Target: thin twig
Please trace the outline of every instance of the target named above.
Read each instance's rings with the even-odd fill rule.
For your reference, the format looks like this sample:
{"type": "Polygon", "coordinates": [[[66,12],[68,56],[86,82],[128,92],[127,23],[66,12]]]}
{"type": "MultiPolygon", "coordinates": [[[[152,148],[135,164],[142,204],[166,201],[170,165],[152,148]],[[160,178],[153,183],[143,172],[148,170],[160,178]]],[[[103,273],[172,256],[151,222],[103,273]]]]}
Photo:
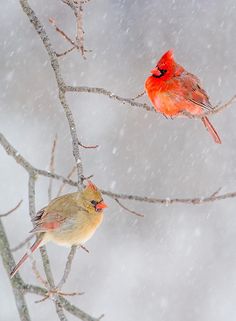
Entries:
{"type": "Polygon", "coordinates": [[[236,95],[234,95],[234,96],[223,104],[218,106],[208,113],[206,113],[206,117],[208,115],[212,115],[218,113],[222,111],[234,103],[236,99],[236,95]]]}
{"type": "Polygon", "coordinates": [[[89,1],[78,0],[74,1],[74,0],[68,0],[62,1],[62,2],[68,5],[72,10],[76,19],[76,41],[77,47],[79,50],[83,58],[86,59],[85,52],[92,51],[90,50],[86,50],[84,47],[84,39],[83,20],[83,5],[87,3],[89,1]]]}
{"type": "Polygon", "coordinates": [[[72,140],[73,153],[77,167],[78,183],[78,187],[81,191],[83,188],[83,169],[80,154],[79,146],[81,145],[78,137],[74,118],[67,102],[65,95],[65,83],[61,73],[61,70],[59,64],[58,58],[43,25],[41,23],[35,13],[29,5],[28,0],[19,0],[23,10],[28,17],[33,26],[40,37],[46,50],[54,72],[58,87],[58,96],[62,107],[63,107],[67,120],[72,140]]]}
{"type": "Polygon", "coordinates": [[[73,245],[75,246],[72,246],[67,258],[67,260],[63,275],[60,281],[57,286],[58,289],[60,290],[66,282],[68,277],[71,270],[72,262],[76,252],[77,246],[73,245]]]}
{"type": "Polygon", "coordinates": [[[49,21],[52,25],[53,26],[54,26],[56,31],[60,34],[61,34],[63,38],[67,40],[73,47],[79,49],[79,48],[73,40],[61,29],[56,25],[56,22],[54,18],[50,18],[49,21]]]}
{"type": "MultiPolygon", "coordinates": [[[[170,205],[179,203],[184,204],[189,204],[196,205],[216,201],[232,198],[236,198],[236,192],[230,192],[219,195],[211,196],[213,195],[203,197],[187,198],[173,198],[165,197],[167,198],[149,197],[129,194],[115,193],[105,190],[101,189],[102,193],[113,199],[129,200],[155,204],[170,205]]],[[[46,177],[52,177],[52,178],[63,182],[71,186],[78,187],[78,182],[66,178],[60,175],[51,173],[47,171],[35,168],[7,141],[3,134],[0,133],[0,143],[8,154],[14,158],[19,165],[26,169],[27,172],[46,177]]]]}
{"type": "Polygon", "coordinates": [[[0,221],[0,255],[1,255],[4,268],[9,278],[9,282],[10,282],[12,287],[15,299],[16,305],[19,315],[21,321],[30,321],[31,319],[28,310],[23,291],[23,282],[18,272],[13,279],[10,278],[10,274],[15,263],[12,253],[11,253],[9,244],[6,232],[2,223],[1,218],[0,221]]]}
{"type": "Polygon", "coordinates": [[[76,47],[72,46],[74,47],[72,47],[69,49],[61,53],[56,53],[57,57],[59,58],[65,56],[69,53],[73,51],[76,47]]]}
{"type": "Polygon", "coordinates": [[[128,212],[135,215],[140,217],[144,217],[144,215],[137,212],[129,209],[125,206],[116,198],[117,199],[113,199],[119,204],[119,206],[128,212]]]}
{"type": "Polygon", "coordinates": [[[16,206],[12,209],[5,213],[1,214],[0,213],[0,218],[5,217],[9,215],[18,209],[23,201],[24,200],[20,200],[16,206]]]}
{"type": "MultiPolygon", "coordinates": [[[[65,310],[71,314],[79,318],[84,321],[99,321],[99,318],[95,318],[86,313],[74,305],[72,304],[62,296],[58,296],[58,301],[65,310]]],[[[22,285],[22,290],[26,293],[33,293],[44,297],[48,294],[47,290],[43,289],[42,287],[36,286],[29,284],[26,284],[22,285]]]]}
{"type": "MultiPolygon", "coordinates": [[[[55,285],[48,255],[45,246],[41,247],[40,246],[40,251],[43,263],[43,265],[48,284],[50,288],[48,292],[49,293],[50,293],[50,289],[55,288],[55,285]]],[[[35,217],[35,212],[36,214],[35,207],[35,186],[36,178],[34,170],[29,176],[28,190],[29,206],[29,211],[31,218],[35,217]]],[[[59,304],[57,301],[57,296],[55,302],[56,311],[58,311],[58,308],[59,304]]],[[[63,310],[60,310],[60,314],[58,314],[59,319],[61,319],[61,315],[63,315],[63,310]]],[[[37,272],[36,268],[35,271],[37,272]]],[[[39,276],[40,278],[40,273],[39,276]]]]}
{"type": "Polygon", "coordinates": [[[215,192],[210,195],[210,197],[214,197],[219,194],[220,190],[221,192],[222,187],[218,188],[215,192]]]}
{"type": "Polygon", "coordinates": [[[60,303],[56,303],[55,308],[56,306],[56,312],[60,320],[61,321],[66,321],[68,320],[65,315],[62,307],[60,303]]]}
{"type": "Polygon", "coordinates": [[[133,98],[131,99],[134,100],[138,99],[147,93],[145,92],[147,91],[143,91],[143,92],[139,94],[133,98]]]}
{"type": "MultiPolygon", "coordinates": [[[[111,99],[121,102],[123,104],[129,104],[130,106],[139,107],[144,109],[148,111],[152,111],[156,113],[155,109],[151,106],[145,103],[141,103],[137,102],[132,98],[125,98],[117,95],[112,92],[107,90],[103,88],[96,87],[74,86],[66,86],[65,88],[66,92],[92,93],[104,95],[110,98],[111,99]]],[[[208,116],[216,114],[220,112],[233,104],[236,98],[236,94],[234,96],[227,101],[227,102],[220,106],[219,106],[199,115],[193,115],[186,112],[182,113],[186,116],[190,118],[201,118],[205,116],[208,116]]]]}
{"type": "Polygon", "coordinates": [[[83,4],[81,0],[78,0],[78,3],[77,10],[74,10],[74,12],[76,19],[76,42],[80,49],[81,54],[84,59],[86,59],[85,55],[84,44],[84,38],[83,21],[83,4]]]}
{"type": "MultiPolygon", "coordinates": [[[[57,194],[57,196],[58,198],[61,194],[66,185],[66,184],[67,183],[63,182],[60,187],[57,194]]],[[[74,166],[67,176],[67,179],[70,179],[76,170],[76,166],[74,166]]]]}
{"type": "Polygon", "coordinates": [[[31,234],[31,235],[26,238],[26,239],[21,242],[16,246],[12,248],[11,247],[11,252],[14,252],[20,249],[25,245],[33,238],[36,236],[33,234],[31,234]]]}
{"type": "Polygon", "coordinates": [[[49,284],[50,288],[51,289],[55,288],[55,285],[53,276],[50,264],[49,258],[47,253],[46,248],[47,247],[43,246],[41,247],[40,248],[40,252],[42,257],[43,265],[46,277],[49,284]]]}
{"type": "Polygon", "coordinates": [[[80,248],[84,250],[85,252],[90,253],[88,249],[83,245],[80,245],[80,248]]]}
{"type": "MultiPolygon", "coordinates": [[[[49,168],[50,172],[54,173],[55,171],[55,153],[57,142],[57,134],[56,134],[54,139],[53,142],[51,152],[50,163],[49,168]]],[[[52,189],[53,179],[51,178],[49,179],[48,194],[48,201],[50,202],[52,198],[52,189]]]]}
{"type": "Polygon", "coordinates": [[[148,111],[155,111],[153,107],[145,103],[141,103],[137,102],[131,98],[125,98],[117,95],[110,91],[103,88],[96,87],[76,86],[66,86],[65,88],[66,92],[72,92],[87,93],[91,93],[95,94],[104,95],[110,98],[111,99],[121,102],[123,104],[129,104],[130,106],[143,108],[148,111]]]}
{"type": "Polygon", "coordinates": [[[40,283],[47,289],[49,289],[49,285],[47,281],[45,280],[44,279],[41,275],[37,268],[36,263],[36,262],[32,256],[31,254],[29,257],[30,261],[31,259],[32,269],[34,273],[36,278],[39,282],[40,283]]]}

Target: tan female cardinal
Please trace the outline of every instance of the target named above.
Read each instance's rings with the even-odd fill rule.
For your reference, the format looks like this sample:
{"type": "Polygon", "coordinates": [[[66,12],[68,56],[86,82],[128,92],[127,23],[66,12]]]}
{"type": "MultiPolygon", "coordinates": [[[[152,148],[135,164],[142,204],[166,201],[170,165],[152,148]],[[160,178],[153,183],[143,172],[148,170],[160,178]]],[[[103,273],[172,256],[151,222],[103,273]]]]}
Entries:
{"type": "MultiPolygon", "coordinates": [[[[66,246],[81,245],[91,238],[95,231],[102,221],[103,217],[103,209],[107,207],[103,200],[101,193],[97,187],[90,181],[89,182],[85,189],[81,191],[64,195],[53,200],[45,207],[39,211],[33,220],[35,227],[31,232],[37,234],[37,239],[30,249],[32,254],[38,247],[43,245],[49,241],[52,241],[57,244],[66,246]]],[[[11,278],[15,275],[25,261],[30,256],[27,252],[11,272],[11,278]]]]}
{"type": "MultiPolygon", "coordinates": [[[[200,115],[208,111],[212,110],[212,106],[210,102],[207,94],[201,86],[198,78],[194,75],[188,72],[180,65],[175,62],[173,55],[173,51],[169,49],[158,62],[155,68],[151,72],[152,76],[148,77],[145,83],[145,89],[156,111],[170,117],[175,116],[182,115],[186,112],[192,115],[200,115]]],[[[201,119],[206,128],[213,138],[216,143],[221,144],[221,141],[219,136],[207,117],[203,116],[201,119]]]]}

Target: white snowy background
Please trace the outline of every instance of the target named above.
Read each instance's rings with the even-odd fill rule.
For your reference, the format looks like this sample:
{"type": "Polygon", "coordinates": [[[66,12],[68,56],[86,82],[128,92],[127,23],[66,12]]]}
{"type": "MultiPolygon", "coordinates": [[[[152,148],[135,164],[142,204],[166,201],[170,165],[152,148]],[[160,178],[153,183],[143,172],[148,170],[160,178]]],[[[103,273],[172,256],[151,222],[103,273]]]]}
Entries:
{"type": "MultiPolygon", "coordinates": [[[[91,254],[79,250],[73,264],[73,270],[64,291],[84,291],[85,295],[70,300],[95,317],[105,312],[105,320],[116,321],[152,321],[156,320],[171,321],[234,321],[236,316],[236,200],[232,199],[201,205],[172,205],[167,207],[142,203],[124,202],[127,206],[145,214],[145,218],[138,218],[123,211],[111,199],[105,198],[110,207],[106,211],[104,222],[93,238],[87,244],[91,254]]],[[[174,48],[176,60],[190,71],[199,76],[213,103],[226,100],[236,93],[236,43],[236,4],[234,0],[217,1],[121,0],[93,0],[86,5],[84,15],[85,47],[92,50],[85,62],[76,51],[59,60],[67,84],[103,87],[125,97],[133,97],[142,91],[144,82],[154,64],[167,49],[174,48]]],[[[236,190],[236,127],[236,111],[234,106],[211,118],[222,139],[222,145],[216,145],[199,121],[186,119],[167,120],[162,116],[115,102],[107,97],[89,94],[67,94],[76,121],[79,137],[84,144],[99,144],[99,150],[81,150],[85,175],[95,174],[94,182],[102,188],[117,192],[160,197],[194,197],[210,195],[221,186],[223,192],[236,190]]],[[[17,1],[10,0],[0,2],[1,77],[0,82],[0,128],[9,141],[37,168],[48,169],[52,141],[56,132],[60,138],[56,155],[56,171],[66,176],[73,165],[70,135],[64,113],[58,101],[56,84],[47,55],[39,38],[17,1]]],[[[0,147],[0,212],[6,212],[21,199],[25,200],[19,210],[3,220],[12,247],[28,236],[31,225],[28,213],[27,194],[27,173],[0,147]]],[[[69,47],[47,21],[52,16],[68,34],[73,35],[75,31],[74,19],[70,10],[59,1],[34,1],[29,2],[45,26],[57,51],[61,52],[69,47]]],[[[8,278],[0,261],[0,320],[9,321],[19,320],[8,278]]],[[[31,295],[26,297],[34,321],[56,320],[55,309],[50,300],[40,304],[33,304],[39,297],[31,295]]],[[[48,247],[56,279],[60,279],[68,249],[51,244],[48,247]]],[[[40,178],[37,182],[37,210],[47,203],[47,178],[40,178]]],[[[26,282],[37,283],[28,262],[22,269],[21,273],[26,282]]],[[[14,254],[17,260],[23,253],[23,249],[14,254]]],[[[66,192],[75,190],[67,187],[66,192]]],[[[68,315],[69,320],[75,320],[72,316],[68,315]]]]}

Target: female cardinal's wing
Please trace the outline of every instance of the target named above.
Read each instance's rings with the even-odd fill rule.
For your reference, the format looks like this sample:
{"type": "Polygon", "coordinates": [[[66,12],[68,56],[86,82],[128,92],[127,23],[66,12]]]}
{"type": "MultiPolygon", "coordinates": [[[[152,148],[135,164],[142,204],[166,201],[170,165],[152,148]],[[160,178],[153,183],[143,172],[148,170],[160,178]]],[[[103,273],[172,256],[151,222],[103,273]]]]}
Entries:
{"type": "Polygon", "coordinates": [[[203,110],[208,111],[212,110],[213,108],[209,100],[209,98],[205,90],[201,87],[200,80],[194,75],[185,71],[179,76],[179,80],[182,91],[182,93],[187,100],[201,107],[202,107],[203,110]]]}
{"type": "Polygon", "coordinates": [[[47,211],[47,208],[42,208],[44,209],[40,210],[32,220],[35,224],[35,227],[30,232],[34,233],[37,232],[43,232],[52,231],[60,228],[64,222],[66,218],[66,217],[61,214],[59,213],[61,212],[53,211],[47,211]]]}

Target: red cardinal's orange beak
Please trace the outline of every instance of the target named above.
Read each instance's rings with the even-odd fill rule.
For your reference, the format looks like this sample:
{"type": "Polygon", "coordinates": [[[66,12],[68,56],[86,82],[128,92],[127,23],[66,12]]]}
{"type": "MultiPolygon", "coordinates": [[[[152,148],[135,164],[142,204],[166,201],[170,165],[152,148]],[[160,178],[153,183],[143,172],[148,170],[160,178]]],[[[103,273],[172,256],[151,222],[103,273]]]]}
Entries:
{"type": "Polygon", "coordinates": [[[101,202],[96,205],[96,210],[101,210],[108,207],[107,206],[104,202],[103,202],[101,202]]]}
{"type": "Polygon", "coordinates": [[[151,70],[151,74],[152,74],[156,76],[160,76],[161,74],[160,70],[156,67],[155,68],[151,70]]]}

